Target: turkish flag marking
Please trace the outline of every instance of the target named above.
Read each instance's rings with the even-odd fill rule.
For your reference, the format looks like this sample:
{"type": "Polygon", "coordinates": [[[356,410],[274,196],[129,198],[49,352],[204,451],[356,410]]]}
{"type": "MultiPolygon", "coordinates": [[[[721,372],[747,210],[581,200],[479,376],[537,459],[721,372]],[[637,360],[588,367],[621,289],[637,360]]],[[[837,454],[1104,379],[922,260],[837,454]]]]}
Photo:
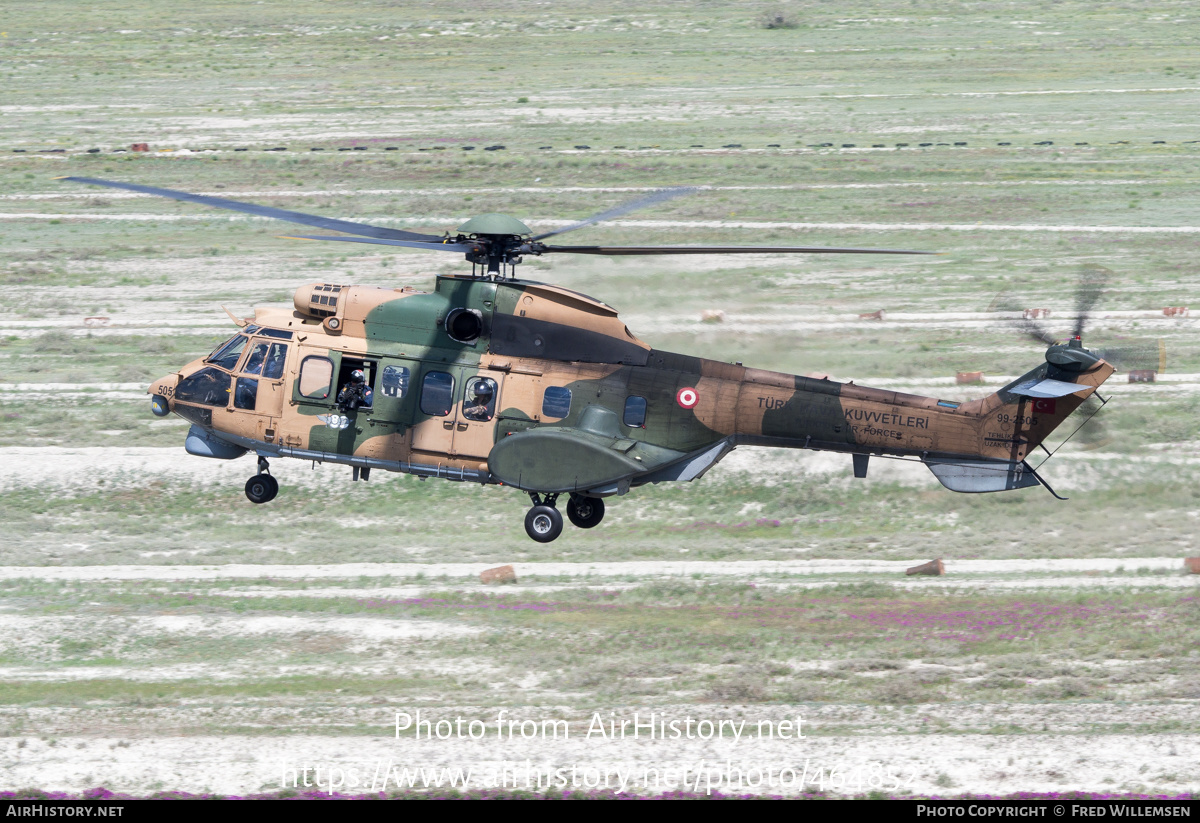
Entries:
{"type": "Polygon", "coordinates": [[[1054,414],[1056,410],[1056,399],[1035,399],[1033,405],[1033,410],[1038,413],[1049,414],[1054,414]]]}
{"type": "Polygon", "coordinates": [[[697,391],[691,387],[686,387],[679,390],[677,394],[677,401],[680,406],[686,409],[691,409],[697,404],[699,399],[697,391]]]}

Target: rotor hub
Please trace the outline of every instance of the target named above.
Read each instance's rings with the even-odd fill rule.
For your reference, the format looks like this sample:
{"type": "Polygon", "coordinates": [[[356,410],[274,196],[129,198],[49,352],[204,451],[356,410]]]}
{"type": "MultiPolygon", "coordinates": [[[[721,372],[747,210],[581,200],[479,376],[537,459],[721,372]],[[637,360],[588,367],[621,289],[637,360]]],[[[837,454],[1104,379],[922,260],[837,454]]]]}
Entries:
{"type": "Polygon", "coordinates": [[[1075,372],[1081,372],[1089,369],[1101,360],[1100,356],[1082,346],[1081,335],[1076,335],[1064,344],[1053,345],[1046,351],[1046,359],[1048,363],[1064,371],[1075,372]]]}

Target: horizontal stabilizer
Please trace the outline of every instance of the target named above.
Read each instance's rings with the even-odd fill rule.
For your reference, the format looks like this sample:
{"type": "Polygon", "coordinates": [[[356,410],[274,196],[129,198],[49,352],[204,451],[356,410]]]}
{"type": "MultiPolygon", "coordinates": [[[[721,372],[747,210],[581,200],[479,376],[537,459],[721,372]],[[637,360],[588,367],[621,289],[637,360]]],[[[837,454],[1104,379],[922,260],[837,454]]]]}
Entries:
{"type": "Polygon", "coordinates": [[[1004,491],[1040,485],[1040,481],[1025,462],[1005,461],[963,460],[936,458],[925,458],[924,462],[943,485],[952,491],[966,493],[978,493],[1004,491]]]}
{"type": "Polygon", "coordinates": [[[1095,387],[1050,379],[1034,379],[1020,382],[1007,390],[1013,394],[1035,398],[1057,398],[1083,391],[1093,392],[1095,387]]]}

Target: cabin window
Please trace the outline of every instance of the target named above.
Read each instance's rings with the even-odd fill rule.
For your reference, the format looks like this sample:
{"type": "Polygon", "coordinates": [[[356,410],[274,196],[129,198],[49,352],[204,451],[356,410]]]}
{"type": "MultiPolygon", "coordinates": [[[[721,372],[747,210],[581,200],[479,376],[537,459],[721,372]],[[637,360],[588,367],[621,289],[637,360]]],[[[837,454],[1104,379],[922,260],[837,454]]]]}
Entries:
{"type": "Polygon", "coordinates": [[[420,409],[423,414],[434,416],[449,416],[454,404],[453,399],[454,377],[448,373],[435,371],[426,374],[423,381],[420,402],[420,409]]]}
{"type": "Polygon", "coordinates": [[[497,382],[491,378],[475,377],[468,381],[463,400],[463,417],[468,420],[484,422],[491,420],[495,412],[497,389],[497,382]]]}
{"type": "Polygon", "coordinates": [[[542,411],[542,416],[549,418],[564,418],[569,414],[571,402],[571,392],[568,388],[551,386],[545,389],[542,411]]]}
{"type": "Polygon", "coordinates": [[[176,388],[175,399],[181,401],[216,407],[224,407],[228,405],[230,387],[232,380],[229,374],[216,368],[205,368],[181,380],[176,388]]]}
{"type": "Polygon", "coordinates": [[[410,370],[406,367],[389,365],[383,368],[381,390],[384,396],[401,399],[406,395],[408,390],[410,370]]]}
{"type": "Polygon", "coordinates": [[[208,362],[217,367],[232,371],[236,365],[242,351],[248,340],[246,336],[238,334],[209,357],[208,362]]]}
{"type": "Polygon", "coordinates": [[[318,356],[308,356],[301,362],[299,377],[299,392],[302,397],[310,399],[328,399],[331,390],[334,367],[333,363],[329,358],[318,356]]]}
{"type": "Polygon", "coordinates": [[[264,328],[260,328],[257,333],[261,336],[271,337],[279,339],[290,340],[294,337],[292,331],[264,328]]]}
{"type": "Polygon", "coordinates": [[[256,405],[256,399],[258,382],[255,378],[238,377],[234,393],[234,404],[235,408],[245,410],[254,410],[256,405]]]}
{"type": "Polygon", "coordinates": [[[644,428],[646,418],[647,402],[646,398],[639,396],[629,396],[625,403],[623,419],[624,425],[635,428],[644,428]]]}

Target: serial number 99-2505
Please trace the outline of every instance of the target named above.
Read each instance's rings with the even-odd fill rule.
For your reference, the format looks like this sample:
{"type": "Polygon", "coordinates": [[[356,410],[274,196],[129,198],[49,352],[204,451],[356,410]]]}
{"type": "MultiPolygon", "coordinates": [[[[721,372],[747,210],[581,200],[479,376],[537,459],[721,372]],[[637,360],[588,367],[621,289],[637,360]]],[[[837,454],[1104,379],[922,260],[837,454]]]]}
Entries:
{"type": "Polygon", "coordinates": [[[1038,422],[1038,418],[1034,416],[1013,415],[1005,413],[1001,413],[996,416],[996,420],[1000,423],[1005,424],[1010,424],[1036,426],[1038,422]]]}

